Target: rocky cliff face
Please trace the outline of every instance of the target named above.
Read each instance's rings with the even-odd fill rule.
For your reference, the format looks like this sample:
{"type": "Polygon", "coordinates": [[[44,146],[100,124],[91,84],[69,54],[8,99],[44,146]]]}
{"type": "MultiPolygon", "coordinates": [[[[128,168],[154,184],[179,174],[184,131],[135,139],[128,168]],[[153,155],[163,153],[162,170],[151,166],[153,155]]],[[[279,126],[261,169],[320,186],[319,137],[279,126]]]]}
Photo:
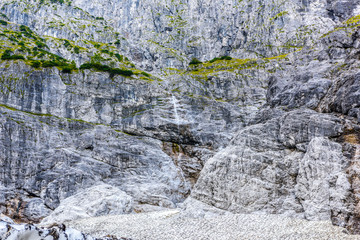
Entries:
{"type": "MultiPolygon", "coordinates": [[[[294,0],[254,1],[180,1],[135,1],[5,0],[0,3],[0,35],[2,60],[0,66],[0,211],[16,220],[36,223],[52,213],[50,219],[63,210],[62,201],[77,204],[76,196],[97,195],[93,191],[105,185],[113,188],[108,195],[100,194],[106,203],[121,195],[127,207],[121,213],[149,211],[175,207],[187,198],[185,208],[199,201],[227,211],[242,213],[263,212],[280,214],[313,220],[332,220],[334,224],[346,227],[354,233],[360,233],[358,160],[359,154],[360,89],[359,74],[360,1],[298,1],[294,0]]],[[[76,216],[94,216],[111,213],[114,206],[108,203],[99,214],[85,207],[76,216]]]]}

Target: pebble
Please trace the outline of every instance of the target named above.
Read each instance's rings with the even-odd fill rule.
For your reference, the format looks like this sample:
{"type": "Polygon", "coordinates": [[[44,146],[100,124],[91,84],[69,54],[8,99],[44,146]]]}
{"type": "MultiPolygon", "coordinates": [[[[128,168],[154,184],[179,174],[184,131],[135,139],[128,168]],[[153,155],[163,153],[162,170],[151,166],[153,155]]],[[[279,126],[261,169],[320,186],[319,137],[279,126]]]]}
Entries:
{"type": "Polygon", "coordinates": [[[308,240],[312,239],[321,240],[360,239],[360,236],[347,234],[344,228],[333,226],[330,221],[309,221],[301,219],[290,218],[279,215],[236,214],[231,214],[199,218],[190,217],[184,214],[179,210],[170,210],[168,211],[123,215],[105,216],[78,220],[66,223],[69,226],[97,237],[108,235],[130,238],[136,240],[184,240],[182,239],[196,240],[269,240],[285,239],[292,240],[308,240]]]}

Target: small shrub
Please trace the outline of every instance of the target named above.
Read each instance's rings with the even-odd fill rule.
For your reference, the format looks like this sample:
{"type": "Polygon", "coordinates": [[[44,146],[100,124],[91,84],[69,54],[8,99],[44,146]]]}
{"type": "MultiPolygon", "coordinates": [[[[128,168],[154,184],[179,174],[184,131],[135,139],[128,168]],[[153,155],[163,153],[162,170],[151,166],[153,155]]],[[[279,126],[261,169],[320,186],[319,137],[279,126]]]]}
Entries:
{"type": "Polygon", "coordinates": [[[9,39],[10,40],[14,42],[18,42],[18,41],[14,36],[10,36],[9,39]]]}
{"type": "Polygon", "coordinates": [[[94,19],[99,20],[104,20],[104,18],[102,17],[97,17],[94,19]]]}
{"type": "Polygon", "coordinates": [[[91,63],[85,63],[80,66],[80,69],[94,69],[98,71],[107,72],[109,73],[111,77],[118,74],[118,75],[129,76],[133,75],[134,73],[130,70],[116,68],[112,68],[106,65],[105,65],[98,63],[93,63],[89,62],[91,63]]]}
{"type": "Polygon", "coordinates": [[[58,3],[63,4],[64,2],[64,0],[50,0],[51,3],[58,3]]]}
{"type": "Polygon", "coordinates": [[[81,65],[80,68],[81,69],[91,69],[92,68],[92,64],[90,63],[85,63],[81,65]]]}
{"type": "Polygon", "coordinates": [[[62,68],[62,73],[71,73],[73,69],[72,67],[66,66],[62,68]]]}
{"type": "Polygon", "coordinates": [[[42,67],[46,68],[48,67],[52,67],[63,66],[67,64],[56,60],[45,60],[47,61],[42,61],[42,67]]]}
{"type": "Polygon", "coordinates": [[[109,54],[109,50],[105,49],[102,49],[101,52],[104,53],[109,54]]]}
{"type": "Polygon", "coordinates": [[[32,61],[30,64],[31,67],[38,68],[41,66],[41,62],[39,61],[32,61]]]}
{"type": "Polygon", "coordinates": [[[151,77],[151,75],[145,72],[141,72],[142,75],[147,77],[151,77]]]}
{"type": "Polygon", "coordinates": [[[220,58],[214,58],[208,62],[212,63],[216,61],[220,60],[220,58]]]}
{"type": "Polygon", "coordinates": [[[20,28],[20,32],[21,30],[22,34],[29,38],[31,38],[36,39],[36,38],[33,34],[32,30],[28,27],[24,25],[21,25],[20,28]]]}
{"type": "Polygon", "coordinates": [[[27,26],[23,25],[20,26],[20,31],[25,32],[32,32],[27,26]]]}
{"type": "Polygon", "coordinates": [[[6,26],[7,26],[8,23],[6,21],[2,20],[0,20],[0,24],[6,26]]]}
{"type": "Polygon", "coordinates": [[[85,63],[80,66],[80,69],[92,69],[92,68],[97,70],[100,71],[110,71],[111,68],[109,66],[100,64],[101,63],[85,63]]]}
{"type": "Polygon", "coordinates": [[[68,40],[64,40],[64,46],[67,48],[72,46],[70,42],[68,40]]]}
{"type": "Polygon", "coordinates": [[[25,58],[24,56],[20,55],[11,55],[12,51],[8,49],[7,50],[6,49],[1,57],[2,60],[15,60],[20,59],[24,60],[25,58]]]}
{"type": "Polygon", "coordinates": [[[193,58],[189,64],[190,65],[195,65],[203,63],[202,62],[196,58],[193,58]]]}
{"type": "Polygon", "coordinates": [[[115,43],[116,45],[120,45],[121,44],[120,40],[117,40],[115,43]]]}
{"type": "Polygon", "coordinates": [[[112,69],[108,72],[112,75],[116,75],[117,74],[125,76],[132,76],[133,74],[134,73],[130,70],[126,70],[117,68],[114,68],[112,69]]]}
{"type": "Polygon", "coordinates": [[[3,54],[1,58],[3,60],[15,60],[19,59],[24,60],[25,58],[24,56],[20,55],[10,55],[12,56],[5,55],[3,54]]]}
{"type": "Polygon", "coordinates": [[[110,71],[111,69],[112,68],[106,65],[98,64],[100,65],[96,66],[96,69],[100,71],[110,71]]]}
{"type": "Polygon", "coordinates": [[[223,56],[219,59],[224,60],[230,60],[233,58],[229,56],[223,56]]]}
{"type": "Polygon", "coordinates": [[[81,53],[80,52],[80,48],[76,46],[75,48],[74,46],[74,52],[77,54],[81,53]]]}
{"type": "Polygon", "coordinates": [[[219,60],[229,60],[233,59],[229,56],[223,56],[219,58],[216,58],[218,57],[211,59],[213,60],[208,61],[211,63],[212,63],[219,60]]]}
{"type": "Polygon", "coordinates": [[[47,45],[39,41],[36,41],[35,44],[36,44],[38,48],[48,48],[47,45]]]}
{"type": "Polygon", "coordinates": [[[115,56],[121,63],[123,60],[123,56],[117,53],[116,52],[115,56]]]}
{"type": "Polygon", "coordinates": [[[1,13],[0,16],[8,20],[10,19],[5,15],[6,14],[1,13]]]}

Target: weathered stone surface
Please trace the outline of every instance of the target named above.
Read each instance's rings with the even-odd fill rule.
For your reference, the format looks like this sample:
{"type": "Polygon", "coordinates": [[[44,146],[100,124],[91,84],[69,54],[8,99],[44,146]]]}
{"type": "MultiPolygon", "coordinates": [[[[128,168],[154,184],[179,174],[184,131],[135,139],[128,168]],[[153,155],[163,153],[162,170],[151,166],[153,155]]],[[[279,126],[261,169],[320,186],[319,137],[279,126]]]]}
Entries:
{"type": "Polygon", "coordinates": [[[135,201],[157,205],[171,207],[186,196],[188,188],[178,186],[186,184],[177,167],[169,156],[162,152],[162,143],[153,139],[137,138],[118,132],[107,126],[91,124],[79,121],[59,119],[51,116],[39,116],[18,111],[2,108],[1,115],[1,148],[3,152],[1,156],[1,179],[3,186],[7,189],[3,197],[2,204],[5,209],[10,200],[19,198],[22,194],[31,193],[31,197],[41,197],[44,201],[47,208],[54,209],[58,206],[61,200],[72,195],[80,189],[89,187],[98,182],[105,182],[116,186],[133,196],[135,201]],[[25,152],[19,149],[29,149],[25,152]],[[181,193],[177,191],[181,189],[181,193]]]}
{"type": "Polygon", "coordinates": [[[252,125],[240,131],[227,148],[216,154],[212,159],[208,160],[190,196],[219,208],[239,213],[259,212],[278,213],[293,216],[304,217],[308,219],[331,219],[330,207],[340,206],[350,193],[350,184],[347,180],[345,170],[350,161],[342,155],[342,148],[340,144],[331,142],[322,137],[335,137],[340,135],[342,131],[340,119],[332,116],[321,114],[308,110],[296,110],[262,124],[252,125]],[[322,155],[318,152],[326,151],[327,155],[322,155]],[[338,191],[337,196],[329,196],[338,191]],[[341,189],[342,193],[335,188],[341,189]],[[326,210],[321,210],[322,206],[326,210]]]}
{"type": "MultiPolygon", "coordinates": [[[[16,224],[10,219],[4,218],[0,218],[0,238],[4,240],[20,239],[33,240],[43,239],[54,240],[58,239],[71,240],[115,240],[120,239],[115,237],[92,238],[92,236],[82,233],[81,232],[71,228],[66,228],[66,226],[61,224],[62,225],[54,225],[48,228],[40,228],[33,225],[29,224],[24,225],[16,224]]],[[[127,240],[125,238],[119,238],[121,239],[127,240]]]]}
{"type": "Polygon", "coordinates": [[[110,185],[102,184],[104,185],[97,185],[87,189],[80,191],[74,195],[61,201],[61,203],[52,213],[41,222],[41,225],[46,225],[55,224],[61,222],[63,223],[70,220],[75,220],[75,219],[109,215],[115,215],[131,213],[133,209],[133,198],[117,188],[110,185]]]}
{"type": "MultiPolygon", "coordinates": [[[[53,211],[74,218],[89,215],[88,209],[95,209],[84,190],[99,184],[108,184],[133,199],[133,211],[139,212],[178,207],[192,193],[183,206],[189,214],[197,217],[228,212],[245,213],[274,213],[313,220],[329,220],[356,233],[360,232],[359,168],[358,163],[360,137],[359,32],[359,1],[341,0],[236,1],[222,0],[209,2],[172,0],[128,1],[72,0],[63,2],[26,0],[5,0],[0,2],[0,18],[1,44],[13,54],[25,55],[26,60],[0,60],[0,211],[19,221],[38,222],[53,211]],[[57,55],[54,61],[65,57],[74,70],[42,65],[57,55]],[[73,215],[66,213],[69,202],[78,203],[89,199],[89,206],[73,215]],[[110,69],[132,69],[132,76],[115,75],[110,69]],[[78,69],[86,61],[98,67],[88,69],[78,69]],[[193,56],[206,63],[188,65],[193,56]],[[233,59],[212,59],[227,55],[233,59]],[[37,68],[34,60],[42,61],[37,68]]],[[[116,202],[110,190],[106,202],[116,202]]],[[[99,207],[99,212],[111,213],[108,207],[99,207]]]]}

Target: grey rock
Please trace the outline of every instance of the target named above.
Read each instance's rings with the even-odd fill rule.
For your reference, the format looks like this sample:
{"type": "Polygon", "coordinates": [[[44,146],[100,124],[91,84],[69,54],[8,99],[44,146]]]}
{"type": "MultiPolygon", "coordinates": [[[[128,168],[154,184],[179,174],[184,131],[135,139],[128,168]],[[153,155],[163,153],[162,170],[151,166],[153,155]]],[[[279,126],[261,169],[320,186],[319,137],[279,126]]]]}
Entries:
{"type": "Polygon", "coordinates": [[[262,212],[283,214],[291,216],[303,217],[310,219],[331,219],[330,209],[336,205],[341,206],[343,201],[350,193],[350,184],[347,180],[345,170],[350,161],[342,155],[342,145],[318,137],[335,137],[341,135],[341,121],[337,117],[322,114],[309,110],[296,110],[262,124],[253,125],[239,131],[228,147],[218,153],[206,163],[196,184],[191,194],[192,198],[202,201],[216,207],[238,213],[262,212]],[[337,191],[336,187],[343,190],[336,196],[329,196],[337,191]],[[308,145],[297,150],[296,146],[301,143],[308,145]],[[321,155],[322,151],[328,151],[327,155],[321,155]],[[302,182],[306,182],[306,186],[302,187],[302,182]],[[334,188],[333,190],[330,185],[330,181],[334,188]]]}
{"type": "Polygon", "coordinates": [[[61,201],[59,206],[48,216],[42,220],[41,225],[45,226],[58,223],[63,223],[70,220],[75,220],[80,218],[84,218],[108,215],[115,215],[132,213],[133,207],[133,199],[124,192],[110,185],[102,184],[104,185],[97,185],[87,189],[82,190],[74,195],[61,201]]]}
{"type": "Polygon", "coordinates": [[[97,239],[102,240],[112,240],[119,239],[113,237],[93,238],[92,236],[83,233],[77,230],[70,228],[68,228],[64,225],[54,225],[48,228],[40,228],[34,225],[27,224],[20,225],[22,224],[16,224],[10,221],[2,220],[0,222],[0,238],[4,240],[21,239],[34,240],[43,239],[56,240],[54,239],[75,240],[93,240],[97,239]]]}
{"type": "Polygon", "coordinates": [[[351,191],[351,186],[346,173],[345,170],[348,164],[348,159],[345,158],[342,153],[342,147],[340,144],[332,142],[327,139],[321,138],[313,138],[309,144],[307,151],[299,164],[298,176],[297,177],[295,189],[295,195],[299,200],[304,209],[306,219],[313,220],[329,220],[331,216],[331,210],[343,209],[343,202],[347,200],[351,191]]]}
{"type": "MultiPolygon", "coordinates": [[[[137,211],[141,212],[174,208],[181,205],[196,217],[229,213],[273,213],[312,220],[330,220],[354,233],[360,233],[359,165],[359,54],[360,42],[357,17],[343,21],[360,13],[359,1],[341,0],[236,1],[220,0],[211,2],[170,0],[128,1],[75,0],[63,4],[37,1],[3,0],[0,5],[1,18],[9,23],[0,25],[2,33],[17,31],[25,39],[19,25],[23,24],[31,28],[36,39],[44,38],[50,52],[74,62],[77,66],[97,58],[112,67],[132,69],[135,73],[131,78],[94,70],[75,70],[70,74],[55,68],[33,68],[28,65],[31,59],[0,61],[0,212],[22,222],[39,222],[53,211],[53,216],[59,212],[71,218],[88,215],[94,208],[92,199],[96,194],[82,192],[100,184],[109,184],[113,190],[104,198],[110,203],[117,201],[112,193],[117,192],[127,200],[120,207],[121,212],[137,211]],[[72,205],[89,199],[88,207],[73,215],[67,214],[65,205],[70,201],[72,205]],[[193,57],[205,62],[225,55],[234,59],[188,66],[193,57]],[[116,52],[129,58],[127,65],[113,57],[116,52]],[[65,39],[78,47],[79,53],[65,45],[65,39]],[[151,71],[152,77],[145,78],[144,70],[151,71]]],[[[14,41],[5,34],[0,36],[4,48],[14,48],[14,41]]],[[[104,206],[89,215],[112,213],[110,207],[104,206]]],[[[38,230],[31,227],[31,234],[37,234],[38,230]]],[[[20,47],[13,52],[19,55],[22,51],[20,47]]]]}

